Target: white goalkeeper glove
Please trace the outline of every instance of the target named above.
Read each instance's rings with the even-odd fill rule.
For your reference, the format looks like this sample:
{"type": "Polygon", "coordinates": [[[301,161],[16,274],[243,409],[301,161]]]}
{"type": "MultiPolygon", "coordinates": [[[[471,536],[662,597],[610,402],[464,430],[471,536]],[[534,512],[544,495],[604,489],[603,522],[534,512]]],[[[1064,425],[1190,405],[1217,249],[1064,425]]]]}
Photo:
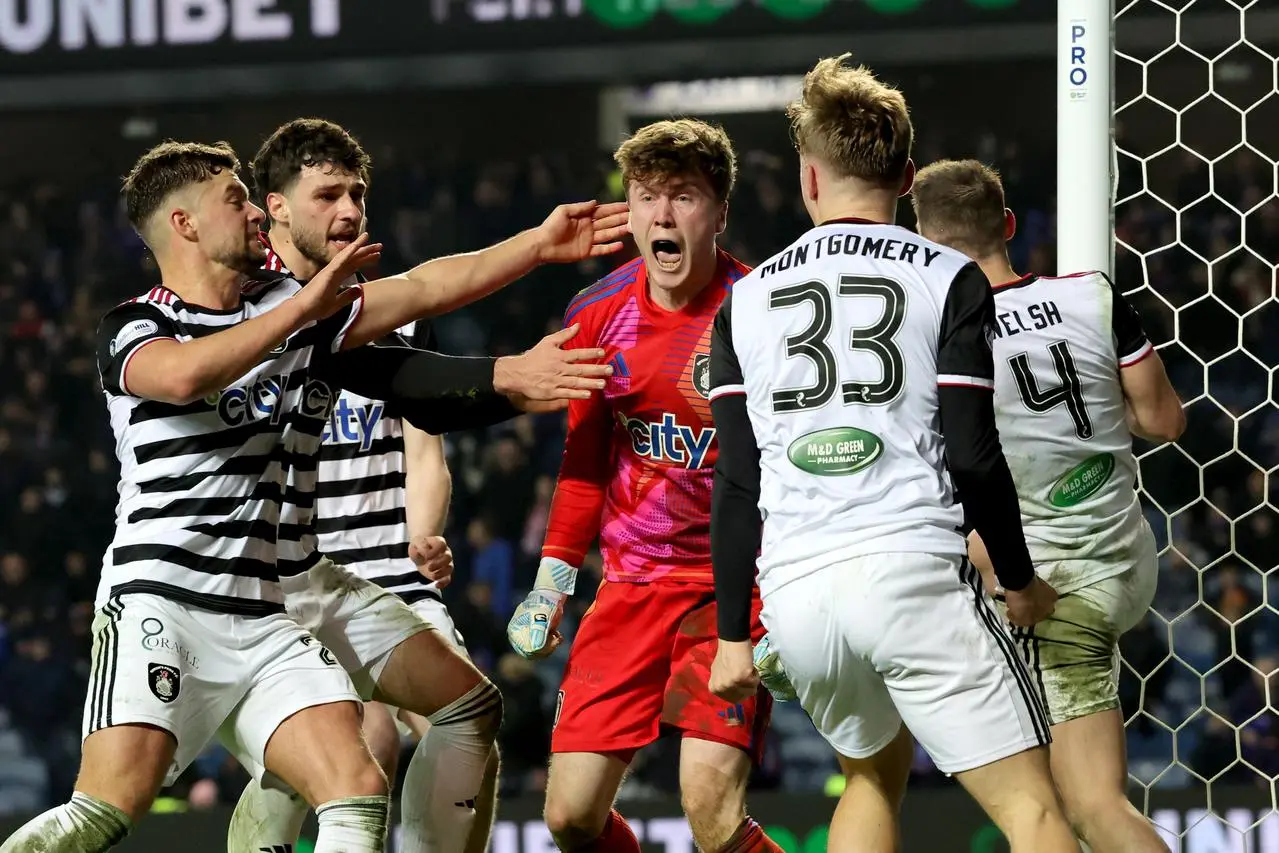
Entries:
{"type": "Polygon", "coordinates": [[[514,651],[526,658],[540,658],[551,654],[562,640],[557,630],[566,600],[573,593],[578,570],[561,560],[543,557],[540,563],[534,587],[515,611],[507,627],[508,640],[514,651]]]}
{"type": "Polygon", "coordinates": [[[761,683],[777,701],[795,701],[798,697],[796,691],[783,668],[778,653],[772,649],[769,637],[765,635],[753,648],[753,659],[755,668],[761,683]]]}

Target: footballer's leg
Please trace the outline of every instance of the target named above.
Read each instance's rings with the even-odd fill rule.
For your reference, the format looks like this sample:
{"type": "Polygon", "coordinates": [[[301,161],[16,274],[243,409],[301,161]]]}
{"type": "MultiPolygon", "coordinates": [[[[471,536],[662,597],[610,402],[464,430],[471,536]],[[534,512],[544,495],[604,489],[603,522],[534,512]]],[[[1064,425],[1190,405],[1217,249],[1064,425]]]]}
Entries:
{"type": "Polygon", "coordinates": [[[425,717],[429,724],[411,758],[404,779],[403,847],[407,853],[462,853],[477,821],[477,803],[501,721],[502,703],[499,690],[445,640],[443,635],[429,627],[402,641],[394,650],[376,680],[375,698],[425,717]]]}
{"type": "MultiPolygon", "coordinates": [[[[246,786],[234,810],[228,830],[228,853],[255,853],[263,849],[285,849],[299,838],[310,805],[304,796],[286,787],[264,787],[259,778],[252,778],[246,786]]],[[[363,716],[363,733],[369,749],[389,781],[388,785],[393,788],[398,758],[399,734],[389,710],[379,703],[366,703],[363,716]]]]}
{"type": "Polygon", "coordinates": [[[599,586],[595,600],[583,618],[574,637],[557,702],[551,742],[551,758],[545,806],[545,821],[560,851],[609,851],[613,853],[639,853],[639,844],[629,826],[612,805],[634,752],[658,738],[674,639],[681,613],[665,606],[669,585],[604,582],[599,586]]]}
{"type": "MultiPolygon", "coordinates": [[[[717,646],[715,594],[699,585],[671,585],[664,608],[685,613],[677,629],[671,656],[671,673],[664,698],[663,723],[681,730],[680,785],[682,804],[698,848],[709,853],[751,853],[781,850],[746,813],[746,788],[753,763],[759,761],[771,712],[771,696],[762,688],[750,700],[732,705],[710,693],[708,684],[717,646]]],[[[759,619],[760,603],[757,596],[753,605],[753,639],[759,639],[765,633],[759,619]]]]}
{"type": "Polygon", "coordinates": [[[368,748],[361,732],[363,705],[350,679],[331,652],[287,615],[258,619],[255,636],[246,639],[245,656],[255,674],[247,694],[223,726],[221,738],[264,789],[270,791],[286,786],[295,790],[316,812],[319,826],[316,853],[381,853],[385,849],[388,805],[387,780],[368,748]]]}
{"type": "Polygon", "coordinates": [[[1143,619],[1153,598],[1157,581],[1157,550],[1152,533],[1145,528],[1140,556],[1126,571],[1062,595],[1052,616],[1030,629],[1011,631],[1030,671],[1042,688],[1052,723],[1051,770],[1073,828],[1095,853],[1166,853],[1167,848],[1152,825],[1128,800],[1125,735],[1118,694],[1118,642],[1121,635],[1143,619]]]}
{"type": "Polygon", "coordinates": [[[883,608],[892,608],[895,618],[882,624],[874,660],[904,721],[941,771],[953,774],[1009,840],[1012,853],[1078,853],[1079,849],[1053,784],[1048,762],[1049,723],[1040,693],[1014,647],[1014,642],[982,591],[977,571],[965,558],[924,554],[883,555],[882,568],[871,577],[883,608]]]}
{"type": "Polygon", "coordinates": [[[635,750],[614,753],[558,752],[552,755],[549,770],[544,815],[545,822],[558,848],[566,853],[584,851],[597,851],[601,853],[639,853],[639,844],[633,832],[612,805],[635,750]]]}
{"type": "Polygon", "coordinates": [[[176,742],[169,732],[148,726],[128,724],[97,730],[84,741],[79,774],[70,801],[36,817],[20,828],[0,846],[2,853],[100,853],[120,843],[149,809],[164,781],[174,757],[176,742]]]}
{"type": "MultiPolygon", "coordinates": [[[[498,782],[500,774],[500,754],[496,742],[490,753],[485,769],[480,791],[475,803],[475,818],[463,853],[486,853],[496,813],[498,782]]],[[[418,714],[400,709],[396,718],[420,741],[425,735],[431,724],[426,718],[418,714]]]]}
{"type": "Polygon", "coordinates": [[[869,757],[854,758],[841,754],[837,756],[846,783],[831,823],[827,846],[829,850],[850,853],[854,851],[895,851],[900,849],[900,808],[906,792],[914,751],[913,738],[904,726],[899,726],[898,732],[884,748],[869,757]]]}
{"type": "MultiPolygon", "coordinates": [[[[472,804],[464,815],[449,790],[431,786],[431,780],[440,764],[451,769],[453,765],[449,746],[456,738],[441,739],[439,732],[432,733],[431,720],[422,713],[399,707],[397,718],[416,734],[418,742],[409,765],[401,798],[401,810],[405,824],[429,828],[405,833],[401,845],[403,853],[435,853],[438,849],[448,853],[486,853],[496,809],[498,766],[496,739],[497,723],[493,727],[493,742],[481,768],[477,793],[468,798],[472,804]],[[438,820],[437,814],[446,808],[451,817],[461,817],[466,820],[457,822],[456,831],[443,834],[429,831],[430,822],[438,820]]],[[[453,656],[471,662],[463,641],[442,601],[429,596],[411,605],[412,611],[434,630],[430,633],[451,647],[453,656]]],[[[472,691],[478,682],[473,667],[450,671],[458,685],[446,693],[445,699],[458,695],[458,690],[472,691]]],[[[470,759],[470,749],[467,743],[457,743],[453,748],[467,750],[466,772],[473,773],[477,766],[470,759]]],[[[443,712],[436,711],[437,718],[445,716],[443,712]]],[[[462,784],[471,785],[469,777],[462,784]]],[[[388,675],[382,672],[382,682],[388,675]]]]}
{"type": "Polygon", "coordinates": [[[847,783],[830,825],[828,849],[842,853],[895,853],[900,849],[899,814],[913,755],[910,739],[880,674],[868,659],[886,621],[896,618],[868,594],[875,581],[866,579],[869,567],[880,558],[861,559],[795,580],[772,593],[764,603],[763,622],[799,699],[817,729],[837,755],[847,783]]]}

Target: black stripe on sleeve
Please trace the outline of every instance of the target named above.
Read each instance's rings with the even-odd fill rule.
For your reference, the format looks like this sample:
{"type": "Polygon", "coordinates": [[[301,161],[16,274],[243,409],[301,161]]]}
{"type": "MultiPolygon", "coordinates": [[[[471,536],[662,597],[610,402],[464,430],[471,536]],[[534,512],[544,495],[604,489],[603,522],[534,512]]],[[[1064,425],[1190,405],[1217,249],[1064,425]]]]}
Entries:
{"type": "Polygon", "coordinates": [[[993,388],[994,368],[991,344],[995,319],[994,297],[989,282],[976,263],[970,262],[960,269],[950,284],[944,304],[940,330],[937,363],[937,370],[942,384],[954,384],[958,380],[976,380],[965,383],[993,388]]]}
{"type": "Polygon", "coordinates": [[[1110,289],[1112,300],[1112,332],[1115,341],[1117,358],[1121,361],[1126,360],[1140,352],[1149,345],[1148,337],[1144,330],[1140,316],[1111,280],[1103,274],[1103,277],[1110,289]]]}
{"type": "Polygon", "coordinates": [[[148,303],[126,303],[113,309],[104,316],[97,331],[97,365],[104,390],[114,394],[125,394],[122,384],[124,368],[131,354],[150,341],[176,337],[178,333],[175,323],[156,306],[148,303]]]}

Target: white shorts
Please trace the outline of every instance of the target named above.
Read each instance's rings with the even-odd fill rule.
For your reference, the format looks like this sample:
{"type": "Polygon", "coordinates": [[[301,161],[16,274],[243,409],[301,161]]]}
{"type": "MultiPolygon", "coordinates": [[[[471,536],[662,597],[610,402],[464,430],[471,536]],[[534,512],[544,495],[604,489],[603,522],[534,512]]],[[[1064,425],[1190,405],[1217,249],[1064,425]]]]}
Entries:
{"type": "Polygon", "coordinates": [[[432,597],[427,597],[409,605],[428,625],[438,631],[448,644],[469,660],[469,653],[466,648],[464,638],[457,629],[446,606],[442,600],[432,597]]]}
{"type": "Polygon", "coordinates": [[[94,619],[91,674],[82,727],[84,738],[101,729],[124,724],[148,724],[171,733],[177,742],[177,750],[165,784],[171,784],[216,735],[254,777],[261,779],[266,746],[279,724],[304,708],[342,701],[360,701],[350,679],[331,653],[284,613],[255,618],[205,611],[150,594],[132,593],[110,599],[94,619]]]}
{"type": "Polygon", "coordinates": [[[281,579],[288,613],[332,651],[350,676],[362,699],[369,700],[392,652],[404,641],[432,626],[397,596],[324,557],[307,572],[301,575],[281,579]]]}
{"type": "Polygon", "coordinates": [[[1157,544],[1148,526],[1134,560],[1122,572],[1061,595],[1051,616],[1031,628],[1010,628],[1022,657],[1042,691],[1053,725],[1120,707],[1118,689],[1120,669],[1119,638],[1138,624],[1148,611],[1156,591],[1158,576],[1157,544]]]}
{"type": "Polygon", "coordinates": [[[888,746],[904,723],[943,773],[960,773],[1049,742],[1049,725],[1041,698],[999,617],[981,592],[977,570],[962,557],[912,553],[886,553],[853,558],[790,582],[764,597],[761,618],[803,705],[820,733],[840,755],[866,759],[888,746]]]}

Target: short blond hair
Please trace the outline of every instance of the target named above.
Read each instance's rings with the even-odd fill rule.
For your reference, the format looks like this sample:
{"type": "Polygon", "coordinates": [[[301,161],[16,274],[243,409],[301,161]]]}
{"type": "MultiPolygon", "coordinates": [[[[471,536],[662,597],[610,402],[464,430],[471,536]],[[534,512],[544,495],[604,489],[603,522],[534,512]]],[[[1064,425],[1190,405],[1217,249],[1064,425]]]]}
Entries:
{"type": "Polygon", "coordinates": [[[620,145],[614,154],[614,160],[620,169],[624,188],[634,182],[659,185],[680,176],[699,175],[707,180],[718,201],[727,202],[735,184],[737,170],[736,155],[729,137],[722,128],[697,119],[683,118],[655,122],[640,128],[620,145]]]}
{"type": "Polygon", "coordinates": [[[1000,176],[995,169],[976,160],[944,160],[931,164],[917,173],[911,193],[911,200],[919,229],[937,241],[977,259],[1001,250],[1005,241],[1005,196],[1000,176]]]}
{"type": "Polygon", "coordinates": [[[899,90],[879,81],[867,66],[850,67],[844,63],[851,55],[846,53],[840,56],[822,59],[805,75],[801,97],[788,106],[787,112],[796,146],[800,153],[820,160],[842,177],[859,179],[887,188],[896,188],[904,178],[913,143],[913,129],[905,99],[899,90]]]}

